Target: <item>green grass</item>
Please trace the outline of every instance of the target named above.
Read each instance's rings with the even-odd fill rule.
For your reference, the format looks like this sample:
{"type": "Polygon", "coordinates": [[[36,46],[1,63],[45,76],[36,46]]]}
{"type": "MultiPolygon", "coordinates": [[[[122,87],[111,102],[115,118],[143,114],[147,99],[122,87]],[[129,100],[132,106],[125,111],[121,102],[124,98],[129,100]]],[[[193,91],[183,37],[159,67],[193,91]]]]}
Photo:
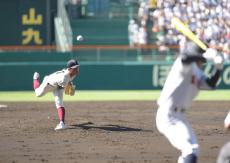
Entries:
{"type": "MultiPolygon", "coordinates": [[[[76,91],[76,92],[75,96],[64,96],[64,100],[67,101],[132,101],[130,100],[139,101],[151,101],[155,100],[159,97],[160,93],[160,91],[148,90],[143,90],[145,91],[140,90],[134,91],[136,90],[128,91],[124,90],[126,91],[76,91]]],[[[34,93],[35,92],[29,91],[0,91],[0,101],[42,101],[53,101],[53,97],[52,93],[49,93],[43,97],[37,98],[34,93]]],[[[214,91],[201,91],[196,100],[219,100],[230,101],[230,90],[218,90],[214,91]]]]}

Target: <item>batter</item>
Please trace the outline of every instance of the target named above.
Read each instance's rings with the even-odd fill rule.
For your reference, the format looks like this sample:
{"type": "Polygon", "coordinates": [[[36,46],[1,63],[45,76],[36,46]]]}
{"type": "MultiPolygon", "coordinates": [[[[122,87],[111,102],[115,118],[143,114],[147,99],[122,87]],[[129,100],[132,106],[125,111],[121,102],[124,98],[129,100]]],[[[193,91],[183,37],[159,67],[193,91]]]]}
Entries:
{"type": "Polygon", "coordinates": [[[212,54],[214,51],[215,53],[213,60],[215,64],[215,71],[211,77],[209,78],[205,75],[201,68],[202,64],[206,62],[206,60],[203,56],[204,51],[192,42],[186,41],[184,44],[179,56],[175,61],[169,73],[160,96],[158,100],[158,109],[156,117],[156,124],[159,131],[161,133],[168,139],[172,146],[181,151],[181,154],[178,160],[178,163],[197,163],[197,160],[199,152],[199,145],[196,138],[195,134],[192,128],[185,115],[186,110],[188,109],[191,104],[192,100],[196,97],[200,89],[214,89],[219,78],[223,67],[223,60],[220,54],[217,53],[217,51],[211,50],[212,54]]]}

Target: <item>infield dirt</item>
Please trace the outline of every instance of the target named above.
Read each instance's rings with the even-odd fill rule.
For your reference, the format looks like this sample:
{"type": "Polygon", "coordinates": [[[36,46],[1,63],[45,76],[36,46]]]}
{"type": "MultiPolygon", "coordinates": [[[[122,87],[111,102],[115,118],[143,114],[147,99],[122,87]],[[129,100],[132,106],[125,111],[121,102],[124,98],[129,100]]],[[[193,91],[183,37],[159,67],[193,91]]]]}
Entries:
{"type": "MultiPolygon", "coordinates": [[[[8,106],[8,108],[0,108],[0,163],[30,163],[37,162],[60,163],[176,163],[180,153],[170,145],[168,141],[157,131],[155,123],[155,116],[157,109],[156,102],[147,101],[143,102],[130,101],[128,102],[118,101],[120,102],[66,102],[66,129],[62,131],[54,131],[54,128],[58,122],[57,113],[52,102],[24,103],[14,103],[0,102],[8,106]]],[[[199,162],[202,163],[215,163],[219,150],[226,142],[230,141],[230,131],[225,131],[223,127],[223,121],[230,108],[230,102],[222,101],[205,102],[195,101],[186,114],[194,129],[201,148],[199,162]]]]}

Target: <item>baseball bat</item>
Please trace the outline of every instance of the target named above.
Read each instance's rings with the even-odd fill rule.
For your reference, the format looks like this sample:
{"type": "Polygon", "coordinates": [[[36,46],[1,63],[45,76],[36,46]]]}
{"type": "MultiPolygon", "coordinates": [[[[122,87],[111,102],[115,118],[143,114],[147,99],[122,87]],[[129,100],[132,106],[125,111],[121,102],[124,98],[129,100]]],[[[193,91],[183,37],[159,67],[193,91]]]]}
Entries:
{"type": "Polygon", "coordinates": [[[175,17],[174,16],[171,20],[171,22],[175,27],[177,30],[178,31],[180,32],[196,44],[201,48],[204,50],[207,50],[207,46],[191,31],[188,26],[183,23],[179,18],[175,17]]]}

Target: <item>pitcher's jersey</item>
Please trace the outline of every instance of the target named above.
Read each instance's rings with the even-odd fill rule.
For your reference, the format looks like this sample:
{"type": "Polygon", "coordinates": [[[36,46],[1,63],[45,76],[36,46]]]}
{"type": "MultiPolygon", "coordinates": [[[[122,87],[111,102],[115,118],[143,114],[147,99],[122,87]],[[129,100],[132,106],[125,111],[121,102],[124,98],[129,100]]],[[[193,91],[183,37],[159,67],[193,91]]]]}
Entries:
{"type": "Polygon", "coordinates": [[[186,109],[191,103],[194,98],[195,98],[199,91],[199,87],[202,80],[205,81],[206,78],[203,72],[197,65],[195,62],[187,65],[181,63],[183,62],[179,56],[174,63],[170,71],[165,83],[159,99],[158,100],[158,105],[161,106],[165,106],[168,108],[179,107],[184,108],[186,109]]]}
{"type": "Polygon", "coordinates": [[[63,70],[55,72],[45,77],[46,82],[53,86],[57,87],[59,86],[64,88],[67,84],[73,80],[76,76],[70,77],[69,72],[69,70],[67,69],[63,69],[63,70]]]}

